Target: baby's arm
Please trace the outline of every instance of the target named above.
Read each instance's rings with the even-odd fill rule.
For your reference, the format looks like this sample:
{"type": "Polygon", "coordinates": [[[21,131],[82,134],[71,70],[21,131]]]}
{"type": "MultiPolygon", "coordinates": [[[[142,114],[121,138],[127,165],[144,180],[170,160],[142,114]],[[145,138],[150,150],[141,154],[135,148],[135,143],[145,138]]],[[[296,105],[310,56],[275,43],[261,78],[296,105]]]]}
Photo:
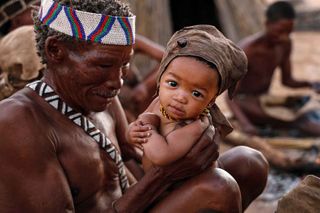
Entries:
{"type": "Polygon", "coordinates": [[[127,141],[132,144],[142,149],[143,149],[142,145],[140,144],[148,142],[148,139],[151,135],[151,130],[157,131],[159,127],[160,123],[160,119],[156,114],[147,112],[140,115],[137,120],[133,122],[129,125],[128,130],[126,134],[127,141]]]}
{"type": "Polygon", "coordinates": [[[165,138],[157,132],[151,129],[151,135],[148,139],[147,143],[142,144],[144,149],[144,153],[149,160],[154,164],[159,165],[166,165],[184,156],[198,140],[202,134],[204,130],[208,127],[209,123],[208,118],[203,118],[203,120],[199,119],[191,123],[172,132],[165,138]]]}

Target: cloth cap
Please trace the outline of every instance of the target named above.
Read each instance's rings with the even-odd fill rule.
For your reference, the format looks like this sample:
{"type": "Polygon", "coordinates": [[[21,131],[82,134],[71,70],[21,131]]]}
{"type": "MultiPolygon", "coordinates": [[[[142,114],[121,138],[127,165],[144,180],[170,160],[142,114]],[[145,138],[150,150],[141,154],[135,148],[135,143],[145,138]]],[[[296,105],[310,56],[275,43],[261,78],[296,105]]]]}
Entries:
{"type": "Polygon", "coordinates": [[[171,61],[175,58],[181,56],[192,56],[199,57],[215,65],[219,73],[221,81],[220,82],[219,94],[228,89],[229,98],[232,98],[237,82],[247,73],[247,58],[243,50],[236,46],[232,41],[228,39],[215,27],[211,25],[196,25],[194,26],[186,27],[176,32],[169,41],[162,61],[160,65],[158,79],[158,84],[162,75],[171,61]]]}
{"type": "MultiPolygon", "coordinates": [[[[192,26],[186,27],[176,32],[171,38],[168,43],[162,60],[160,65],[158,77],[158,87],[161,78],[167,67],[174,58],[182,56],[190,56],[199,57],[210,63],[215,65],[220,76],[220,81],[219,94],[223,93],[224,91],[228,89],[229,98],[232,98],[237,82],[247,73],[247,58],[243,50],[236,46],[232,41],[228,39],[215,27],[211,25],[196,25],[192,26]]],[[[213,125],[219,130],[223,137],[232,131],[232,127],[215,103],[210,110],[213,125]]]]}

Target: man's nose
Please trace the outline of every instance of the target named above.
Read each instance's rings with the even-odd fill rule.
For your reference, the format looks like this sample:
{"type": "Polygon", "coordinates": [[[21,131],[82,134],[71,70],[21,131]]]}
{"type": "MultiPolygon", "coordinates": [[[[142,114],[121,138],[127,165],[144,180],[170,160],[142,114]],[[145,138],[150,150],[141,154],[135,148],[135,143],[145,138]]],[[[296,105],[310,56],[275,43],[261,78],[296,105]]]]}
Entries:
{"type": "Polygon", "coordinates": [[[123,82],[122,73],[121,69],[117,70],[115,70],[110,73],[108,73],[109,76],[107,81],[107,85],[113,89],[117,90],[121,88],[123,86],[123,82]]]}

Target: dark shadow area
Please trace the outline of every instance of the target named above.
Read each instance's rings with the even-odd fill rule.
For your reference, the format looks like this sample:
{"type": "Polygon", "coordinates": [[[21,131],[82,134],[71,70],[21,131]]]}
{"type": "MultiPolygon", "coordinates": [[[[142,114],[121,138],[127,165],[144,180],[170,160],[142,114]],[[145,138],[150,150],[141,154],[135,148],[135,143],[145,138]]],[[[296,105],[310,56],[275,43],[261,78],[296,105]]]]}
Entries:
{"type": "Polygon", "coordinates": [[[194,25],[199,24],[208,24],[216,26],[221,31],[221,27],[218,14],[218,11],[215,4],[213,0],[203,0],[199,1],[189,0],[170,0],[170,11],[171,13],[173,30],[174,32],[186,26],[194,25]]]}

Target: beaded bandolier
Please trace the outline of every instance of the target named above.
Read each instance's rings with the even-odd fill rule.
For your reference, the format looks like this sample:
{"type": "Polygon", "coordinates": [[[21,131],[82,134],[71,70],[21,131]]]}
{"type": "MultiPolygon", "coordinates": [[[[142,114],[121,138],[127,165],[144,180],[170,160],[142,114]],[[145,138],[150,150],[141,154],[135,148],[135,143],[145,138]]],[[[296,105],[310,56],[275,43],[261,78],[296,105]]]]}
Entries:
{"type": "Polygon", "coordinates": [[[117,166],[119,171],[119,175],[120,185],[123,192],[128,188],[129,184],[124,167],[124,165],[120,154],[115,147],[107,137],[98,129],[95,126],[91,121],[79,112],[78,112],[66,104],[55,92],[49,85],[42,81],[36,81],[26,85],[33,90],[49,104],[72,121],[74,123],[80,127],[90,136],[96,141],[100,148],[106,151],[106,152],[115,163],[117,166]]]}

